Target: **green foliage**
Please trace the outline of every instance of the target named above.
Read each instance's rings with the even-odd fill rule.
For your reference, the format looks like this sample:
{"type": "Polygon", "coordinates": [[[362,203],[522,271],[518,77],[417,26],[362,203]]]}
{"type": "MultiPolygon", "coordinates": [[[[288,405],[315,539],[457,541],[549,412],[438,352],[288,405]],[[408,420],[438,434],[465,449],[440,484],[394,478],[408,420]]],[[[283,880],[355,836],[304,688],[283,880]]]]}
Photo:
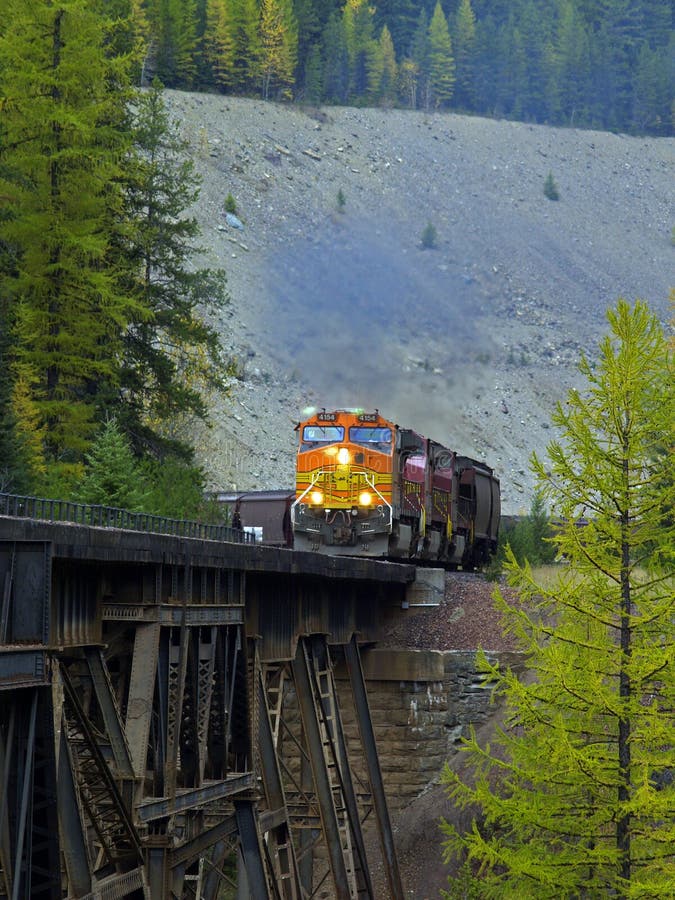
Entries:
{"type": "Polygon", "coordinates": [[[543,191],[545,196],[552,201],[558,201],[560,197],[558,188],[555,182],[552,172],[549,172],[545,180],[543,191]]]}
{"type": "Polygon", "coordinates": [[[341,188],[338,191],[336,200],[337,206],[338,211],[342,213],[344,212],[346,204],[346,199],[344,193],[341,188]]]}
{"type": "MultiPolygon", "coordinates": [[[[589,3],[584,0],[563,0],[547,4],[521,0],[498,4],[463,0],[443,4],[397,0],[370,4],[365,0],[187,0],[165,0],[149,3],[133,0],[135,35],[149,40],[144,72],[156,72],[169,87],[202,87],[247,94],[259,90],[270,98],[288,97],[298,84],[297,98],[313,103],[400,103],[414,107],[452,106],[475,113],[557,124],[646,132],[659,135],[672,134],[672,61],[675,44],[669,0],[617,0],[589,3]]],[[[123,31],[127,44],[132,32],[123,31]]]]}
{"type": "Polygon", "coordinates": [[[230,213],[236,215],[238,214],[237,204],[232,194],[228,192],[224,202],[224,208],[226,213],[230,213]]]}
{"type": "Polygon", "coordinates": [[[166,455],[159,459],[145,461],[144,470],[149,488],[144,503],[144,510],[156,515],[205,521],[213,520],[213,511],[204,499],[205,477],[201,468],[173,455],[166,455]]]}
{"type": "Polygon", "coordinates": [[[260,43],[259,72],[261,77],[263,98],[268,99],[273,95],[277,97],[290,98],[295,79],[295,70],[297,62],[297,47],[298,43],[297,24],[294,14],[292,0],[260,0],[260,43]]]}
{"type": "Polygon", "coordinates": [[[398,69],[394,47],[391,35],[386,25],[382,29],[378,49],[378,57],[380,74],[379,81],[379,94],[381,103],[389,105],[395,102],[398,83],[398,69]]]}
{"type": "Polygon", "coordinates": [[[185,156],[186,146],[177,133],[176,123],[170,121],[163,101],[161,86],[157,81],[139,96],[133,119],[134,154],[129,158],[126,200],[128,224],[121,252],[127,262],[128,293],[137,299],[140,312],[127,329],[124,340],[121,371],[121,391],[108,399],[126,432],[134,435],[136,445],[157,454],[167,447],[165,424],[184,414],[207,417],[204,395],[208,389],[224,389],[228,371],[217,330],[206,321],[204,314],[218,315],[228,301],[223,271],[193,268],[192,257],[200,252],[198,223],[184,212],[197,198],[199,183],[191,160],[185,156]]]}
{"type": "Polygon", "coordinates": [[[224,90],[228,90],[235,86],[235,41],[233,20],[228,0],[206,0],[205,17],[205,30],[203,38],[203,54],[205,67],[216,86],[224,90]]]}
{"type": "Polygon", "coordinates": [[[437,245],[437,230],[433,224],[429,221],[423,230],[421,237],[421,247],[424,249],[435,249],[437,245]]]}
{"type": "Polygon", "coordinates": [[[86,457],[86,465],[84,474],[76,490],[76,497],[81,502],[116,507],[132,511],[146,510],[145,503],[147,492],[143,473],[136,461],[129,442],[120,429],[115,419],[111,418],[106,422],[86,457]]]}
{"type": "Polygon", "coordinates": [[[320,45],[317,43],[312,45],[308,52],[305,66],[304,87],[304,100],[309,103],[320,103],[323,91],[323,63],[320,45]]]}
{"type": "Polygon", "coordinates": [[[16,0],[7,0],[0,32],[0,90],[3,100],[0,152],[0,192],[6,205],[2,236],[13,253],[12,267],[0,267],[0,294],[8,299],[11,336],[11,377],[26,402],[15,406],[16,425],[22,435],[39,434],[42,447],[32,458],[41,465],[44,460],[60,468],[65,478],[77,476],[83,453],[89,448],[99,413],[102,387],[113,383],[122,332],[137,311],[136,301],[120,284],[118,267],[110,257],[110,235],[119,227],[119,214],[123,205],[121,160],[130,146],[125,128],[128,58],[114,54],[117,27],[83,0],[65,0],[60,4],[26,4],[16,0]]]}
{"type": "Polygon", "coordinates": [[[672,451],[656,453],[656,447],[675,447],[675,383],[672,353],[657,319],[641,301],[631,307],[623,299],[608,314],[611,334],[602,341],[596,365],[583,360],[580,368],[588,383],[585,392],[571,391],[552,417],[565,443],[551,442],[546,465],[532,457],[543,495],[563,517],[554,544],[566,561],[553,585],[539,583],[528,565],[520,566],[509,553],[508,576],[521,595],[517,606],[509,606],[499,591],[495,596],[506,626],[526,656],[530,675],[522,680],[479,655],[480,667],[506,705],[505,724],[489,747],[481,747],[474,733],[464,746],[466,778],[444,768],[443,780],[456,804],[475,811],[473,825],[465,834],[444,822],[446,857],[468,858],[479,873],[481,897],[660,897],[674,893],[672,864],[675,746],[672,705],[675,688],[675,649],[672,641],[674,521],[664,512],[675,507],[672,451]]]}
{"type": "Polygon", "coordinates": [[[483,896],[480,879],[473,873],[470,863],[465,861],[455,877],[448,878],[448,890],[441,890],[441,895],[444,900],[480,900],[483,896]]]}
{"type": "Polygon", "coordinates": [[[456,67],[455,102],[462,108],[473,108],[475,101],[475,91],[474,87],[476,46],[476,18],[471,5],[471,0],[461,0],[456,16],[455,27],[453,31],[454,41],[454,52],[456,67]]]}
{"type": "Polygon", "coordinates": [[[439,0],[436,4],[429,26],[429,80],[430,96],[434,107],[447,106],[453,94],[455,78],[455,65],[450,34],[446,18],[439,0]]]}
{"type": "Polygon", "coordinates": [[[349,70],[349,91],[351,100],[366,99],[372,103],[378,96],[381,73],[381,68],[378,64],[380,58],[378,52],[378,44],[375,38],[373,20],[374,10],[367,0],[347,0],[343,9],[343,23],[349,70]]]}
{"type": "Polygon", "coordinates": [[[554,539],[554,534],[542,495],[538,491],[533,498],[528,516],[520,519],[500,529],[498,549],[487,570],[488,577],[495,579],[501,574],[507,558],[511,553],[519,565],[529,564],[534,567],[551,563],[555,560],[557,551],[554,539]]]}
{"type": "Polygon", "coordinates": [[[31,489],[31,472],[29,450],[22,438],[17,425],[17,418],[13,400],[14,387],[10,369],[11,351],[11,332],[8,319],[8,311],[0,302],[0,491],[18,494],[28,493],[31,489]]]}

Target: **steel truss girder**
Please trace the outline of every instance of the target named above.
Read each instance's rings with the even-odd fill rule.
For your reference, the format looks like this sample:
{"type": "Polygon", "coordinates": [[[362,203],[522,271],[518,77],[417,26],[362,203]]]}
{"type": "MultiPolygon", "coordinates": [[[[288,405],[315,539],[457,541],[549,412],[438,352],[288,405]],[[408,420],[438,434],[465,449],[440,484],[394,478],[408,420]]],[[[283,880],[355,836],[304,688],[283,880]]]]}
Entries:
{"type": "Polygon", "coordinates": [[[60,670],[64,691],[64,712],[67,723],[69,744],[73,756],[74,772],[80,798],[86,810],[91,825],[98,836],[102,850],[111,865],[125,864],[141,858],[140,840],[123,797],[103,754],[100,740],[81,703],[66,666],[62,663],[60,670]]]}
{"type": "Polygon", "coordinates": [[[358,645],[355,635],[348,644],[343,645],[344,654],[355,708],[357,722],[370,785],[372,798],[391,900],[403,900],[404,896],[393,838],[377,751],[358,645]]]}
{"type": "MultiPolygon", "coordinates": [[[[259,817],[261,825],[267,822],[288,827],[295,842],[290,842],[289,875],[280,882],[303,897],[315,897],[328,877],[339,900],[373,896],[360,819],[327,643],[324,634],[299,639],[295,659],[286,663],[267,663],[259,694],[261,711],[258,744],[269,812],[259,817]],[[320,843],[328,858],[329,868],[321,874],[314,848],[320,843]],[[293,708],[300,713],[301,729],[288,718],[293,708]],[[287,702],[293,692],[296,706],[287,702]],[[292,754],[284,752],[289,745],[292,754]]],[[[268,848],[276,850],[268,837],[268,848]]]]}
{"type": "Polygon", "coordinates": [[[3,697],[0,706],[0,896],[20,900],[32,898],[57,898],[61,896],[60,887],[58,828],[56,818],[56,781],[53,721],[50,712],[49,689],[18,690],[3,697]]]}

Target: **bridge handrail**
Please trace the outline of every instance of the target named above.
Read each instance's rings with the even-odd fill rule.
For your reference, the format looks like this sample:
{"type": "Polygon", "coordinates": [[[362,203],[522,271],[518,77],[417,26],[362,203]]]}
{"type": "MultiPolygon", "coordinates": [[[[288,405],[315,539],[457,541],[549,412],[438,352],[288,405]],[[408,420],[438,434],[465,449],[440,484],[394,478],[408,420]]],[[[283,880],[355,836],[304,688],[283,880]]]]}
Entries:
{"type": "Polygon", "coordinates": [[[226,525],[211,524],[190,520],[183,520],[100,505],[10,494],[0,492],[0,516],[7,516],[52,521],[59,521],[101,527],[108,527],[210,540],[219,540],[240,543],[255,543],[255,535],[226,525]]]}

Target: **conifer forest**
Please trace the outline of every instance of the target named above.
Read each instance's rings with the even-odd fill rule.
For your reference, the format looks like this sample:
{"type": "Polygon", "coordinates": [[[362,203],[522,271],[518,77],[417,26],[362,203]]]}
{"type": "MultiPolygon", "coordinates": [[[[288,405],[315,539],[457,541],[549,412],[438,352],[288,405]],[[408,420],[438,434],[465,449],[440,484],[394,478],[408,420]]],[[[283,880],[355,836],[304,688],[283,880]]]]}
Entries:
{"type": "Polygon", "coordinates": [[[316,103],[449,109],[478,115],[507,117],[523,121],[662,135],[672,133],[675,73],[674,6],[667,0],[426,0],[197,0],[196,0],[149,0],[137,4],[137,27],[151,36],[145,66],[169,87],[210,90],[316,103]]]}

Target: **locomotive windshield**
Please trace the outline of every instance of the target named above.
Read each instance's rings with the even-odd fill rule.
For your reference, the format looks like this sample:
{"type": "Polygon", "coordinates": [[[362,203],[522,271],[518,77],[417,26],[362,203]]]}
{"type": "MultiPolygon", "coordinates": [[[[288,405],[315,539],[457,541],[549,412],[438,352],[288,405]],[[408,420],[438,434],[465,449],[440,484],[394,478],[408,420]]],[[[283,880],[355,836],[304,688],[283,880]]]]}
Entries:
{"type": "Polygon", "coordinates": [[[391,452],[392,440],[392,430],[388,427],[376,427],[354,426],[349,429],[349,441],[380,452],[387,453],[391,452]]]}
{"type": "Polygon", "coordinates": [[[307,425],[303,428],[300,452],[314,448],[319,445],[335,443],[344,440],[344,427],[333,425],[307,425]]]}

